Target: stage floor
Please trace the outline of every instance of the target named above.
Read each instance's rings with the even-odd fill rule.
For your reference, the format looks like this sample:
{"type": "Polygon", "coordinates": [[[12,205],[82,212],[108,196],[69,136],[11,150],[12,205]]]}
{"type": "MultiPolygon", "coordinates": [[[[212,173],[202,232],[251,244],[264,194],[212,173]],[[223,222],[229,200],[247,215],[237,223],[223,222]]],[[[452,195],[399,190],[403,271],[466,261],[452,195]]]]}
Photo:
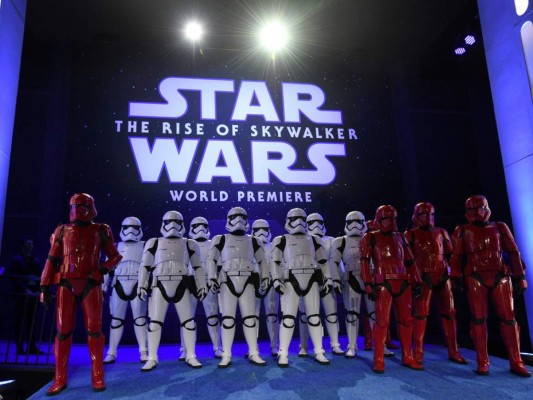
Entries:
{"type": "MultiPolygon", "coordinates": [[[[414,399],[440,400],[465,399],[533,399],[533,378],[521,378],[510,373],[507,360],[491,357],[491,370],[489,376],[478,376],[472,371],[475,367],[475,354],[472,350],[460,349],[470,364],[460,365],[447,361],[447,350],[443,346],[427,345],[425,356],[425,371],[414,371],[401,366],[398,349],[396,357],[386,360],[386,371],[382,376],[371,371],[372,351],[361,351],[354,360],[326,353],[332,363],[327,367],[316,363],[312,357],[302,358],[297,357],[297,338],[291,348],[289,368],[278,368],[275,358],[269,355],[269,344],[264,341],[260,342],[260,349],[268,363],[265,367],[252,366],[244,357],[246,346],[244,342],[235,342],[232,363],[226,370],[217,368],[218,360],[213,358],[211,345],[207,343],[197,343],[197,354],[204,367],[200,369],[192,369],[178,360],[178,345],[162,345],[159,352],[160,362],[155,370],[142,374],[137,348],[130,346],[120,346],[117,363],[105,366],[107,390],[99,393],[93,392],[91,387],[89,358],[86,346],[75,345],[71,355],[68,388],[57,397],[64,400],[71,399],[171,399],[252,399],[256,400],[313,399],[414,399]]],[[[31,396],[32,400],[45,398],[47,385],[31,396]]],[[[346,344],[346,338],[341,338],[341,344],[346,344]]]]}

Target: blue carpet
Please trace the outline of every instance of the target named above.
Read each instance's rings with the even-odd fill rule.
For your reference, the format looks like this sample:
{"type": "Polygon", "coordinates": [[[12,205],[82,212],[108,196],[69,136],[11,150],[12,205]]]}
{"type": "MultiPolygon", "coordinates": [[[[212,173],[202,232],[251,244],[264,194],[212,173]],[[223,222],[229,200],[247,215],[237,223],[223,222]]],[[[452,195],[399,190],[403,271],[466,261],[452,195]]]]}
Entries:
{"type": "MultiPolygon", "coordinates": [[[[160,346],[160,362],[156,369],[147,373],[141,373],[136,350],[125,346],[119,349],[119,358],[115,364],[106,366],[107,391],[96,393],[92,391],[90,380],[90,367],[87,362],[78,364],[70,362],[68,388],[55,398],[64,400],[71,399],[170,399],[198,400],[203,399],[226,399],[230,400],[249,399],[259,400],[312,399],[331,400],[352,399],[425,399],[429,400],[476,399],[533,399],[533,378],[521,378],[509,373],[508,360],[492,357],[490,375],[485,377],[474,375],[475,352],[462,348],[462,353],[469,360],[469,365],[460,365],[447,361],[447,352],[443,346],[426,345],[425,362],[425,371],[413,371],[401,366],[399,356],[386,360],[386,370],[384,375],[374,374],[371,369],[372,352],[362,350],[354,360],[328,354],[332,365],[322,366],[313,361],[312,357],[300,358],[296,356],[296,347],[291,347],[290,367],[283,369],[278,367],[274,358],[267,356],[267,367],[260,367],[249,364],[243,356],[246,349],[244,343],[235,343],[232,365],[226,369],[217,369],[218,360],[212,358],[212,352],[208,344],[198,344],[197,353],[204,368],[195,370],[176,360],[177,346],[160,346]]],[[[29,398],[33,400],[45,398],[46,386],[29,398]]],[[[260,343],[261,350],[266,355],[267,343],[260,343]]]]}

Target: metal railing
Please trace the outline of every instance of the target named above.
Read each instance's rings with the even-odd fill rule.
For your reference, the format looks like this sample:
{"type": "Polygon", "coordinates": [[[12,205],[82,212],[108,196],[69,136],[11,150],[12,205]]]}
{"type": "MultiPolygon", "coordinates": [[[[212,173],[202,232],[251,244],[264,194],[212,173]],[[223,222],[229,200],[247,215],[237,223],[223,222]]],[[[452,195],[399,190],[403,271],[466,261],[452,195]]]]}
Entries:
{"type": "Polygon", "coordinates": [[[45,365],[54,364],[53,345],[55,334],[55,316],[54,307],[45,308],[39,301],[39,293],[32,294],[16,292],[12,281],[28,279],[24,276],[10,275],[1,275],[0,280],[0,364],[39,365],[45,365]]]}

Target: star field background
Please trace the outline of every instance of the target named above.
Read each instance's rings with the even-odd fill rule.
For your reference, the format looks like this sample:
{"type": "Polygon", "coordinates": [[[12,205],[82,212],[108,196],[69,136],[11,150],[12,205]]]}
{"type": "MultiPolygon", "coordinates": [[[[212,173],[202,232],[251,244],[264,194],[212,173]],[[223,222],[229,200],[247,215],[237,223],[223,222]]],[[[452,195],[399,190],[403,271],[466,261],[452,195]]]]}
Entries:
{"type": "MultiPolygon", "coordinates": [[[[308,213],[317,212],[323,214],[331,234],[341,234],[345,215],[356,208],[370,216],[382,202],[397,204],[401,199],[401,180],[398,174],[398,153],[389,98],[390,94],[385,72],[371,63],[341,54],[334,60],[309,56],[304,68],[295,68],[283,65],[267,70],[257,65],[257,61],[244,62],[231,53],[205,51],[197,54],[194,63],[184,62],[191,55],[178,49],[166,52],[165,45],[97,46],[81,44],[74,50],[65,182],[69,195],[82,190],[92,194],[96,199],[99,211],[116,227],[126,215],[136,215],[154,232],[158,232],[162,215],[171,208],[180,211],[188,222],[199,214],[210,220],[223,220],[231,207],[240,206],[246,209],[251,220],[261,218],[279,222],[281,227],[287,211],[294,207],[304,208],[308,213]],[[128,121],[128,101],[163,102],[157,88],[161,80],[171,76],[233,79],[237,89],[242,80],[266,81],[280,118],[282,114],[281,82],[313,83],[324,90],[327,100],[322,109],[342,111],[345,140],[291,138],[285,133],[279,138],[250,137],[250,125],[288,126],[290,124],[265,122],[262,117],[252,116],[238,126],[241,133],[235,137],[221,137],[214,132],[217,124],[229,124],[236,94],[217,94],[217,121],[202,121],[199,114],[199,92],[183,92],[189,103],[188,113],[177,120],[140,118],[129,119],[137,122],[150,121],[150,134],[116,132],[114,120],[128,121]],[[252,185],[250,144],[251,140],[277,140],[289,143],[297,149],[298,159],[292,169],[313,169],[307,158],[307,148],[316,141],[345,142],[346,157],[329,157],[336,169],[336,179],[328,186],[286,185],[273,176],[270,185],[252,185]],[[175,138],[179,148],[182,138],[200,139],[200,145],[186,184],[169,183],[165,167],[158,183],[142,183],[129,142],[129,136],[148,136],[151,146],[155,137],[175,138]],[[194,184],[207,139],[234,140],[248,184],[233,184],[228,177],[216,178],[212,184],[194,184]],[[310,191],[313,203],[277,202],[237,202],[237,190],[249,191],[310,191]],[[229,198],[226,202],[172,201],[169,190],[228,191],[229,198]],[[161,134],[161,121],[188,123],[204,123],[204,136],[161,134]],[[348,128],[356,129],[358,140],[348,140],[348,128]]],[[[316,125],[304,118],[298,126],[323,129],[324,125],[316,125]]]]}
{"type": "MultiPolygon", "coordinates": [[[[270,220],[274,234],[282,233],[283,219],[290,208],[301,205],[308,213],[320,212],[325,218],[329,236],[342,235],[345,214],[357,208],[371,218],[379,204],[390,203],[397,207],[401,229],[409,225],[413,205],[424,199],[435,203],[439,222],[451,229],[463,219],[463,201],[476,191],[488,195],[494,212],[501,212],[507,221],[508,203],[502,187],[504,183],[494,122],[490,117],[491,105],[481,40],[470,56],[459,61],[447,58],[454,38],[476,14],[476,0],[452,0],[445,2],[396,1],[294,0],[198,0],[193,3],[183,0],[128,0],[96,0],[89,2],[69,2],[65,0],[28,0],[28,4],[4,229],[3,257],[8,257],[19,236],[32,231],[39,239],[35,248],[45,256],[48,249],[47,239],[56,224],[67,221],[69,196],[82,190],[95,196],[100,221],[109,223],[116,233],[123,217],[134,214],[143,220],[146,236],[158,235],[163,213],[173,208],[183,213],[186,223],[199,214],[213,222],[213,235],[223,229],[226,212],[237,204],[247,209],[251,220],[261,217],[270,220]],[[217,94],[218,120],[200,121],[198,109],[199,93],[184,92],[190,106],[187,114],[175,122],[204,123],[205,136],[187,136],[201,141],[186,185],[170,184],[164,170],[159,183],[141,183],[128,136],[149,136],[150,146],[156,137],[176,137],[178,147],[184,135],[160,135],[161,120],[150,120],[150,134],[115,133],[115,120],[127,120],[129,102],[162,102],[157,88],[162,79],[171,76],[234,80],[237,89],[242,80],[265,81],[282,119],[280,82],[312,83],[323,89],[327,100],[322,109],[342,111],[344,129],[356,129],[358,140],[345,140],[346,157],[329,157],[337,172],[334,182],[326,186],[284,185],[273,176],[271,185],[251,184],[250,140],[267,140],[244,135],[234,138],[221,138],[213,133],[214,125],[228,123],[237,94],[217,94]],[[208,139],[234,140],[248,185],[232,185],[229,178],[215,179],[212,184],[193,184],[208,139]],[[257,47],[256,28],[274,14],[289,23],[294,36],[293,46],[274,58],[257,47]],[[281,202],[277,203],[235,202],[236,191],[312,192],[313,203],[281,202]],[[228,191],[228,202],[172,201],[169,190],[228,191]],[[201,45],[191,46],[181,36],[180,28],[191,18],[206,21],[207,35],[201,45]]],[[[284,137],[278,139],[296,148],[299,156],[294,169],[311,169],[306,150],[316,140],[284,137]]],[[[248,132],[251,125],[289,126],[264,122],[261,117],[250,117],[246,123],[238,123],[241,132],[248,132]]],[[[323,128],[304,119],[298,127],[323,128]]]]}

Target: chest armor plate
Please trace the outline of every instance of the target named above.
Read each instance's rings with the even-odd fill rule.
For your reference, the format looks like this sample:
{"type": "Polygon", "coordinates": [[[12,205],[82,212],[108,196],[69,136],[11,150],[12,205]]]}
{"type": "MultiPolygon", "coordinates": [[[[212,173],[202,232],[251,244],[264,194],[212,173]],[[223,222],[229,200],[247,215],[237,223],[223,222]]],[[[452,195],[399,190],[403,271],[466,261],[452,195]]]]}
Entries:
{"type": "Polygon", "coordinates": [[[360,272],[360,259],[361,255],[360,251],[359,244],[361,237],[355,236],[345,236],[345,247],[342,256],[342,260],[345,266],[346,271],[356,272],[360,272]]]}
{"type": "Polygon", "coordinates": [[[252,238],[250,235],[236,236],[238,235],[225,234],[225,240],[224,247],[221,252],[220,262],[222,262],[223,270],[227,272],[230,271],[253,271],[254,252],[252,238]]]}
{"type": "Polygon", "coordinates": [[[430,272],[446,267],[444,259],[444,237],[439,229],[425,230],[417,229],[413,231],[415,239],[412,250],[419,269],[423,271],[430,272]]]}
{"type": "Polygon", "coordinates": [[[67,270],[61,272],[90,272],[98,268],[101,249],[102,245],[100,235],[100,224],[90,224],[92,225],[82,227],[71,225],[65,225],[62,242],[63,250],[63,268],[67,270]]]}
{"type": "Polygon", "coordinates": [[[156,276],[165,275],[188,275],[188,269],[189,257],[187,247],[187,239],[181,238],[158,238],[158,246],[155,254],[154,263],[155,269],[154,273],[156,276]]]}
{"type": "Polygon", "coordinates": [[[285,235],[286,240],[286,244],[284,252],[284,256],[286,264],[289,269],[304,268],[316,268],[315,253],[315,249],[313,239],[310,235],[285,235]]]}
{"type": "Polygon", "coordinates": [[[142,257],[144,245],[143,241],[138,242],[120,242],[117,244],[117,248],[121,256],[123,257],[121,261],[117,266],[114,272],[115,276],[120,275],[137,275],[140,264],[142,257]]]}

